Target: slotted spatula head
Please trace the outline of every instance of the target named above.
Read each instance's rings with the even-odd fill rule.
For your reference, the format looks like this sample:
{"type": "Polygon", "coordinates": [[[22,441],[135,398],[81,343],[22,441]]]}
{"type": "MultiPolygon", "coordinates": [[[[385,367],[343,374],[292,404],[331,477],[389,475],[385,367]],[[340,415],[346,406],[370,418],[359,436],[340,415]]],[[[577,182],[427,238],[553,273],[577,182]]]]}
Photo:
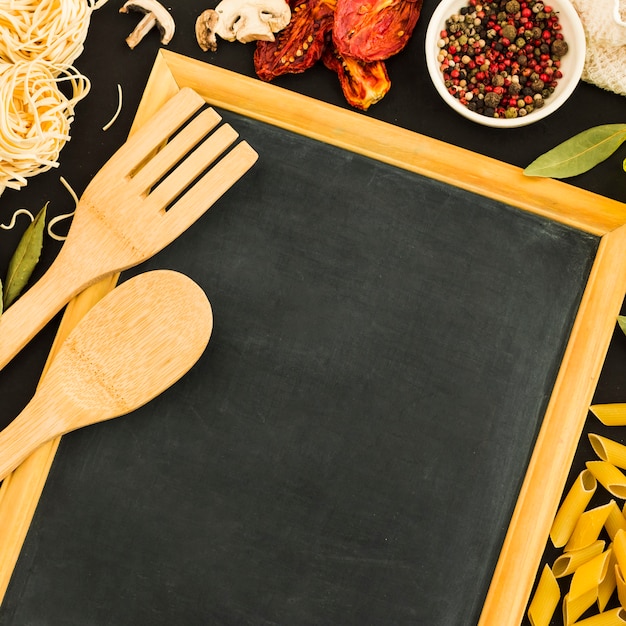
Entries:
{"type": "Polygon", "coordinates": [[[259,155],[243,140],[229,150],[238,137],[238,133],[227,123],[216,128],[222,119],[215,110],[208,108],[195,115],[206,104],[202,97],[189,88],[185,88],[172,98],[115,153],[96,175],[82,194],[68,238],[84,240],[95,235],[94,228],[99,230],[106,256],[114,252],[119,264],[126,262],[124,269],[151,256],[171,242],[189,227],[251,167],[259,155]]]}

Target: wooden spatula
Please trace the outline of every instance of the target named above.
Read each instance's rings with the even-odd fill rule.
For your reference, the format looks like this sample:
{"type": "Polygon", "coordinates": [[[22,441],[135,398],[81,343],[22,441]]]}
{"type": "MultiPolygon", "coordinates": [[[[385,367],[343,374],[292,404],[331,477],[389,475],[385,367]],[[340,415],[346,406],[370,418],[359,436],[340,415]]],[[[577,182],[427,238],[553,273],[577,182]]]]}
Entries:
{"type": "Polygon", "coordinates": [[[56,259],[44,276],[24,293],[0,318],[0,370],[70,300],[87,287],[105,277],[138,264],[161,250],[190,226],[251,167],[258,154],[243,140],[215,162],[237,139],[238,134],[229,124],[223,124],[204,139],[222,120],[212,108],[206,108],[183,127],[205,104],[204,99],[187,87],[170,100],[117,151],[87,186],[77,207],[68,236],[56,259]],[[178,130],[177,134],[166,144],[167,140],[178,130]]]}
{"type": "Polygon", "coordinates": [[[213,320],[209,301],[200,287],[185,275],[169,270],[157,270],[138,275],[113,289],[84,316],[65,340],[29,404],[0,434],[0,481],[40,445],[58,436],[87,425],[125,415],[146,403],[169,387],[188,371],[203,353],[211,335],[213,320]]]}

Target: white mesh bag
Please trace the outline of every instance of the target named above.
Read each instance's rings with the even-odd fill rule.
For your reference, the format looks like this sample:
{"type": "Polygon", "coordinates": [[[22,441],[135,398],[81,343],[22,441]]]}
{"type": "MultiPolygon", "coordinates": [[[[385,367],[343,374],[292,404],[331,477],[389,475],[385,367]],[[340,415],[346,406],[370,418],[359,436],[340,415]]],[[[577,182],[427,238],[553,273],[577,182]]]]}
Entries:
{"type": "Polygon", "coordinates": [[[586,33],[587,45],[586,59],[582,77],[585,81],[622,95],[626,95],[626,0],[570,0],[580,16],[586,33]]]}

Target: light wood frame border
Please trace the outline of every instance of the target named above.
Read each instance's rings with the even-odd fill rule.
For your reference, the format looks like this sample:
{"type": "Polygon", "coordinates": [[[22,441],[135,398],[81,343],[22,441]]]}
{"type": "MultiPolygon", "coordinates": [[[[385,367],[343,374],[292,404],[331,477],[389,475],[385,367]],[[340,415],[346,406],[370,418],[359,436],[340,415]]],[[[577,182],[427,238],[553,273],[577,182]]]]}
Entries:
{"type": "MultiPolygon", "coordinates": [[[[183,86],[194,88],[210,104],[442,181],[545,217],[600,237],[599,247],[550,400],[481,614],[479,626],[519,626],[587,415],[626,289],[626,205],[554,180],[526,178],[518,168],[332,105],[324,103],[163,49],[158,53],[133,125],[134,129],[183,86]]],[[[0,603],[4,596],[58,446],[58,439],[42,447],[3,482],[0,491],[0,603]]],[[[116,285],[117,275],[84,291],[68,305],[50,354],[50,362],[63,339],[87,310],[116,285]]]]}

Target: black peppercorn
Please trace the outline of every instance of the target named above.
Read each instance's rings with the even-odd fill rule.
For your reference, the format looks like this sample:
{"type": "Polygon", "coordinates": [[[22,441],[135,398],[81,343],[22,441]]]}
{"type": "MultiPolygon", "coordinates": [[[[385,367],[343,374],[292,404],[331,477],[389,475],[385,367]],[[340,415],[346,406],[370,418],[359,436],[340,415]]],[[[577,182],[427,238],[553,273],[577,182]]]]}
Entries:
{"type": "Polygon", "coordinates": [[[517,1],[519,0],[510,0],[506,3],[505,8],[506,12],[510,14],[514,14],[520,11],[521,7],[519,2],[517,1]]]}
{"type": "Polygon", "coordinates": [[[551,48],[551,52],[554,56],[561,57],[568,53],[568,45],[566,41],[558,39],[552,43],[551,48]]]}
{"type": "Polygon", "coordinates": [[[544,81],[538,78],[531,83],[531,88],[533,91],[538,93],[543,91],[543,90],[545,86],[544,81]]]}
{"type": "Polygon", "coordinates": [[[502,27],[501,32],[501,36],[511,41],[515,39],[517,34],[517,30],[515,26],[511,24],[507,24],[502,27]]]}
{"type": "Polygon", "coordinates": [[[489,92],[485,94],[484,100],[486,108],[491,108],[495,109],[499,104],[502,97],[501,95],[494,92],[489,92]]]}

